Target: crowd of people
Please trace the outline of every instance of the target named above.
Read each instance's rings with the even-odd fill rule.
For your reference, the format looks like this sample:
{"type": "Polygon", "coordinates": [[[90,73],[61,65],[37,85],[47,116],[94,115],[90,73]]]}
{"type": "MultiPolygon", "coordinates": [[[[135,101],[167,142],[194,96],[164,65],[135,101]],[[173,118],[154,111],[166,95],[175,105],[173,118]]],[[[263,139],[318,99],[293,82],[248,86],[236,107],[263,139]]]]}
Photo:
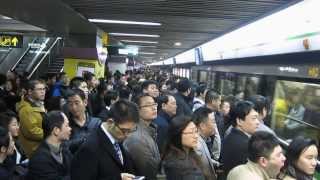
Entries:
{"type": "Polygon", "coordinates": [[[318,145],[315,140],[299,136],[293,139],[285,152],[275,132],[264,122],[269,110],[270,103],[264,96],[255,95],[242,100],[233,96],[223,96],[214,90],[207,87],[206,83],[198,83],[166,73],[155,72],[148,70],[135,70],[122,74],[118,71],[98,80],[93,73],[85,72],[82,77],[74,77],[70,80],[65,73],[47,75],[38,79],[29,80],[10,72],[0,75],[0,179],[52,180],[128,180],[141,179],[154,180],[158,179],[179,180],[247,180],[256,180],[281,179],[286,180],[312,180],[317,169],[318,145]]]}

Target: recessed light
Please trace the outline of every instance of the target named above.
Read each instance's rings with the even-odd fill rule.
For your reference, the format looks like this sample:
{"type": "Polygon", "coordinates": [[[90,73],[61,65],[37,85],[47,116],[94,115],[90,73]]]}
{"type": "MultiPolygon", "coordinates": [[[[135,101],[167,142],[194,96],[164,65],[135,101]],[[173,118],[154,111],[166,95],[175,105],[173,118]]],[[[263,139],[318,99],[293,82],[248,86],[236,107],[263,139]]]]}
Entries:
{"type": "Polygon", "coordinates": [[[158,42],[156,41],[145,41],[131,40],[119,40],[123,42],[134,43],[141,43],[154,44],[158,44],[158,42]]]}
{"type": "Polygon", "coordinates": [[[142,37],[152,37],[157,38],[161,36],[159,35],[145,34],[138,34],[124,33],[108,33],[109,35],[114,36],[127,36],[142,37]]]}
{"type": "Polygon", "coordinates": [[[98,23],[104,23],[119,24],[124,24],[139,25],[155,26],[161,26],[161,23],[147,22],[131,21],[118,20],[114,20],[98,19],[87,19],[91,22],[98,23]]]}
{"type": "Polygon", "coordinates": [[[180,42],[175,42],[174,45],[177,46],[181,46],[182,43],[180,42]]]}

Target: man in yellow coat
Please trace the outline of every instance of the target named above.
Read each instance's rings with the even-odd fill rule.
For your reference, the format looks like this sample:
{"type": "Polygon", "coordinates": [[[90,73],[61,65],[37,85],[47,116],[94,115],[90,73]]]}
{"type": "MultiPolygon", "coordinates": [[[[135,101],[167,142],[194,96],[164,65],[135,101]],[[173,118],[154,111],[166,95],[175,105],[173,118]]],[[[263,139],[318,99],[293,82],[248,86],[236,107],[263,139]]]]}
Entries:
{"type": "Polygon", "coordinates": [[[19,140],[22,146],[22,147],[28,158],[33,154],[43,139],[43,134],[42,123],[43,117],[45,114],[45,110],[43,101],[45,97],[45,91],[46,93],[45,85],[42,81],[36,80],[29,80],[27,87],[27,92],[26,96],[22,98],[17,107],[18,114],[20,119],[20,127],[19,140]]]}

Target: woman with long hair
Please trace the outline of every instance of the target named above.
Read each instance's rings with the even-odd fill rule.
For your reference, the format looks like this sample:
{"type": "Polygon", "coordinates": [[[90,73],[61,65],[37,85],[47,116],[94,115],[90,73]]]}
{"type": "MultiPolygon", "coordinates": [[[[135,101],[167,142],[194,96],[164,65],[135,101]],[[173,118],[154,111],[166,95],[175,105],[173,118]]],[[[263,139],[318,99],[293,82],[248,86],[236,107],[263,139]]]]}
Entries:
{"type": "Polygon", "coordinates": [[[191,121],[191,117],[187,116],[178,116],[172,119],[169,129],[169,142],[166,150],[163,157],[163,166],[166,174],[167,180],[204,180],[211,179],[208,174],[202,171],[203,167],[201,160],[194,150],[197,146],[198,138],[198,130],[195,124],[191,121]]]}
{"type": "Polygon", "coordinates": [[[316,141],[309,138],[305,138],[301,136],[300,136],[292,140],[289,146],[286,155],[287,158],[285,167],[283,171],[282,178],[280,177],[281,179],[286,180],[311,180],[316,179],[312,176],[314,175],[316,166],[317,166],[318,150],[317,146],[316,141]]]}

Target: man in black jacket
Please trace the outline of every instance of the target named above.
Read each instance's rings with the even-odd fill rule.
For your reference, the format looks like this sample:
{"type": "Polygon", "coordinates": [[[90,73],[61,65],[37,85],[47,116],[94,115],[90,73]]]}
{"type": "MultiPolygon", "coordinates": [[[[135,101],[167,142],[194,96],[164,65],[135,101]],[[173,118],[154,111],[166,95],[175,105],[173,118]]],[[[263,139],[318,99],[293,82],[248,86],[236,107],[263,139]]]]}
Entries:
{"type": "Polygon", "coordinates": [[[221,158],[225,175],[227,175],[230,170],[236,166],[247,163],[248,153],[248,141],[252,134],[254,134],[258,127],[260,122],[258,118],[258,113],[254,109],[254,104],[248,101],[239,101],[235,106],[231,113],[232,115],[232,123],[233,127],[230,133],[226,137],[223,142],[222,149],[221,158]]]}
{"type": "Polygon", "coordinates": [[[192,113],[192,109],[189,103],[190,98],[189,97],[189,96],[191,92],[191,82],[187,79],[184,79],[180,80],[177,86],[177,90],[179,91],[175,94],[176,104],[177,104],[177,108],[176,112],[177,116],[180,115],[191,115],[192,113]]]}
{"type": "Polygon", "coordinates": [[[120,100],[114,104],[110,110],[109,117],[106,122],[102,123],[100,127],[94,131],[92,133],[76,154],[72,162],[71,173],[71,179],[74,180],[128,180],[134,178],[134,174],[135,172],[132,160],[127,151],[122,147],[122,141],[126,139],[128,135],[135,131],[137,127],[136,125],[139,121],[139,114],[137,106],[135,104],[125,100],[120,100]]]}
{"type": "Polygon", "coordinates": [[[64,113],[57,111],[52,111],[48,113],[43,122],[43,128],[45,140],[42,142],[30,160],[29,165],[29,171],[27,176],[27,180],[69,180],[70,178],[69,172],[72,156],[68,148],[62,145],[63,142],[69,139],[71,133],[71,129],[69,125],[69,121],[64,113]]]}

